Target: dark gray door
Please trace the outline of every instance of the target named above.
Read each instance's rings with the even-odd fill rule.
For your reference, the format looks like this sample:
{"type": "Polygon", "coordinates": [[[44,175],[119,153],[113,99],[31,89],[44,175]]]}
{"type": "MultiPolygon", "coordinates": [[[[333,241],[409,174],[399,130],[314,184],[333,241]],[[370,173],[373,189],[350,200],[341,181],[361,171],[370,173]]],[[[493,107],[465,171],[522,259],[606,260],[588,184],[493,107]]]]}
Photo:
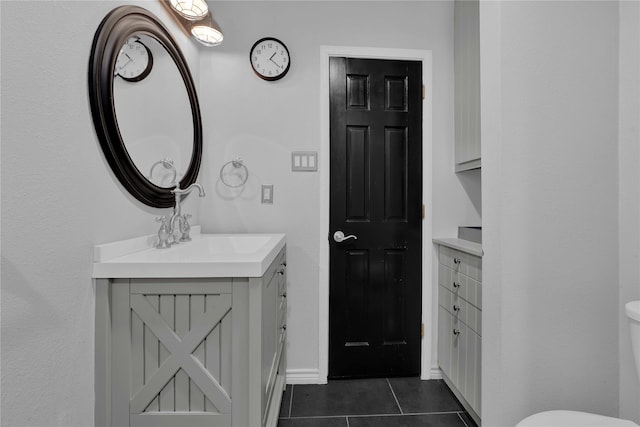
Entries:
{"type": "Polygon", "coordinates": [[[331,137],[330,218],[330,269],[329,378],[419,375],[420,369],[422,232],[422,68],[421,62],[339,58],[330,58],[330,115],[331,137]],[[339,242],[333,236],[337,231],[356,236],[339,242]]]}

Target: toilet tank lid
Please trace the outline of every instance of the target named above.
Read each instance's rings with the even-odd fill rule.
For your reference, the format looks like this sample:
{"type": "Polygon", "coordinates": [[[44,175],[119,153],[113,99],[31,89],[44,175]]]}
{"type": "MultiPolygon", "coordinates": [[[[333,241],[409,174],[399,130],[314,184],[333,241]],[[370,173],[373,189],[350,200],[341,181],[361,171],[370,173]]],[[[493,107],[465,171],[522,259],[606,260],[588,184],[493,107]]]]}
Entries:
{"type": "Polygon", "coordinates": [[[625,307],[626,315],[631,318],[639,322],[640,322],[640,300],[636,301],[633,301],[626,303],[625,307]]]}

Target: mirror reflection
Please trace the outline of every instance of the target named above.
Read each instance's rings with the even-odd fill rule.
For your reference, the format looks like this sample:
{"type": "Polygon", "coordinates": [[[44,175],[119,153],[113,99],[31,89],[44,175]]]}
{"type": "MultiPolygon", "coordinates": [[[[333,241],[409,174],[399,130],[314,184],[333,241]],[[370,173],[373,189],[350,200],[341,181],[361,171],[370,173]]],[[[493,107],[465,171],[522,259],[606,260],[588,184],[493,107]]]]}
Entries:
{"type": "Polygon", "coordinates": [[[173,187],[184,175],[193,154],[194,129],[189,95],[178,68],[169,54],[156,39],[145,34],[134,34],[127,41],[120,51],[117,58],[113,83],[113,97],[117,121],[122,140],[133,163],[140,173],[155,185],[165,188],[173,187]]]}

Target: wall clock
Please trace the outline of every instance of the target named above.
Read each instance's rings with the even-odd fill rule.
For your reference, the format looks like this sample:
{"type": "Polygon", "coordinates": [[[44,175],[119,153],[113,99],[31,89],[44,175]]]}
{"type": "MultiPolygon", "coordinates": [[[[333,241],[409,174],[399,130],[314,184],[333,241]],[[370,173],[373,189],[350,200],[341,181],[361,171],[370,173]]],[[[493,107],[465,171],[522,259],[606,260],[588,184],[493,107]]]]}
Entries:
{"type": "Polygon", "coordinates": [[[253,45],[250,51],[250,62],[253,69],[257,76],[268,81],[274,81],[280,79],[286,75],[290,67],[290,54],[285,44],[276,38],[271,37],[267,37],[259,40],[253,45]]]}
{"type": "Polygon", "coordinates": [[[136,82],[145,78],[151,71],[153,64],[153,57],[149,48],[140,41],[138,37],[135,36],[128,39],[124,46],[120,49],[115,66],[115,74],[127,81],[136,82]]]}

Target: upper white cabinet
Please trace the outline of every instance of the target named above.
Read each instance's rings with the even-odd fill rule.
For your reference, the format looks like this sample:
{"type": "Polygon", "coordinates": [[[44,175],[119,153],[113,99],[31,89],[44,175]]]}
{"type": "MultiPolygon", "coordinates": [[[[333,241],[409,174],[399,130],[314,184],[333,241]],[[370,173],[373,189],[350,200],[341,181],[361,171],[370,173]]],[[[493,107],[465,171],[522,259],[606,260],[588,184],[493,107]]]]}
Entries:
{"type": "Polygon", "coordinates": [[[479,0],[456,0],[454,6],[454,48],[455,108],[455,168],[457,172],[481,167],[480,101],[480,56],[479,33],[479,0]]]}

